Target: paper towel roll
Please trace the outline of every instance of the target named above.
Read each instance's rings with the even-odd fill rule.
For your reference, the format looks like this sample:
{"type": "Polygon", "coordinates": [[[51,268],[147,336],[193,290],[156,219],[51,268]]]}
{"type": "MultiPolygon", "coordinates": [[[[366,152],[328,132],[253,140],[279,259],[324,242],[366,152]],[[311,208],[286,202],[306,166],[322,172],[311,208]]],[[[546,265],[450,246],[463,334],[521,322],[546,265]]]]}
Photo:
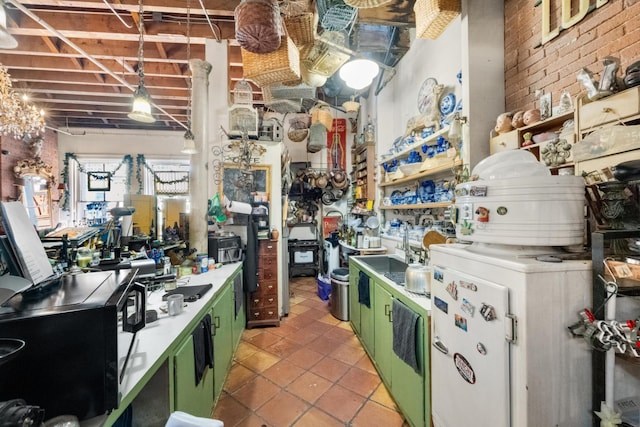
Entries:
{"type": "Polygon", "coordinates": [[[123,216],[122,219],[121,226],[121,230],[122,236],[132,236],[132,224],[133,222],[132,215],[127,215],[129,216],[123,216]]]}
{"type": "Polygon", "coordinates": [[[250,204],[242,202],[234,201],[233,201],[228,204],[227,208],[230,212],[234,213],[245,214],[249,215],[252,211],[252,207],[250,204]]]}

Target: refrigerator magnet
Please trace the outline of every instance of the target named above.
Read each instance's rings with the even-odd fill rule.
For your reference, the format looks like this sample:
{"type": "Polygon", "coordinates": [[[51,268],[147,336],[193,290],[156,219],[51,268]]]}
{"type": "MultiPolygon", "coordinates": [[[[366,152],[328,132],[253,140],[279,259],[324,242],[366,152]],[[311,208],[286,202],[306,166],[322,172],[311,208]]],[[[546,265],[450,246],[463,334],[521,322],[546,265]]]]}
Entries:
{"type": "Polygon", "coordinates": [[[469,302],[466,298],[463,298],[461,308],[465,313],[471,317],[473,317],[475,310],[475,306],[469,302]]]}
{"type": "Polygon", "coordinates": [[[476,347],[479,354],[484,355],[488,354],[486,348],[483,343],[479,342],[478,342],[476,347]]]}
{"type": "Polygon", "coordinates": [[[457,301],[458,297],[457,285],[455,282],[451,282],[447,285],[446,290],[450,295],[452,299],[457,301]]]}
{"type": "Polygon", "coordinates": [[[486,320],[484,321],[491,321],[497,318],[494,307],[483,302],[480,311],[481,316],[486,320]]]}
{"type": "Polygon", "coordinates": [[[458,314],[455,314],[455,325],[459,328],[466,332],[467,330],[467,319],[463,317],[458,314]]]}
{"type": "Polygon", "coordinates": [[[475,373],[472,367],[465,357],[459,353],[455,353],[453,357],[454,363],[458,371],[462,378],[470,384],[475,384],[476,380],[475,373]]]}
{"type": "Polygon", "coordinates": [[[462,281],[461,279],[460,284],[460,286],[463,288],[476,292],[477,291],[477,287],[474,283],[470,282],[462,281]]]}
{"type": "Polygon", "coordinates": [[[437,297],[434,297],[434,302],[435,306],[446,314],[448,314],[448,304],[444,301],[441,299],[437,297]]]}

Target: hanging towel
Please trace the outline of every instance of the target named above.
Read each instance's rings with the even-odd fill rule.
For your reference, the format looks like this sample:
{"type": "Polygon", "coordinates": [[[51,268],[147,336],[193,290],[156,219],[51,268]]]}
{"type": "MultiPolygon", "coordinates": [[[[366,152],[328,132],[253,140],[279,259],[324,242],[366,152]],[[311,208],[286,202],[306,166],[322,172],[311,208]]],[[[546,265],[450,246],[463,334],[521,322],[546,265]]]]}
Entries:
{"type": "Polygon", "coordinates": [[[359,272],[358,289],[358,301],[360,304],[364,304],[367,308],[371,308],[370,301],[370,296],[369,277],[363,271],[359,272]]]}
{"type": "Polygon", "coordinates": [[[197,326],[192,334],[193,339],[194,353],[195,377],[195,382],[196,386],[199,384],[207,367],[213,368],[213,348],[212,329],[211,316],[207,313],[197,326]]]}
{"type": "Polygon", "coordinates": [[[393,351],[398,357],[414,369],[416,373],[421,374],[417,359],[416,352],[418,315],[404,304],[393,298],[392,309],[392,331],[393,351]]]}

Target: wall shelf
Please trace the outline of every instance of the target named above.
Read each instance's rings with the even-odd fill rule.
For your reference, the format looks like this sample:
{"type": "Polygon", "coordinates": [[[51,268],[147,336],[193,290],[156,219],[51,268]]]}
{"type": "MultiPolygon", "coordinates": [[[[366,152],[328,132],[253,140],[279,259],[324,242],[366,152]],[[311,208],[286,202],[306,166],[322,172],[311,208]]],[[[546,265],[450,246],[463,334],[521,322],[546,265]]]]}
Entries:
{"type": "Polygon", "coordinates": [[[430,169],[408,176],[401,178],[389,182],[385,182],[378,184],[382,187],[392,186],[414,181],[421,178],[425,177],[434,176],[441,173],[446,172],[453,175],[451,169],[462,165],[462,161],[459,159],[431,169],[430,169]]]}
{"type": "Polygon", "coordinates": [[[425,144],[429,145],[428,142],[437,141],[438,137],[447,135],[449,131],[449,127],[447,126],[434,133],[423,139],[417,137],[418,141],[408,147],[393,155],[389,156],[384,156],[384,159],[379,164],[381,167],[383,163],[396,159],[402,158],[408,156],[409,153],[414,150],[421,151],[421,147],[425,144]]]}
{"type": "Polygon", "coordinates": [[[435,202],[431,203],[406,204],[397,205],[381,206],[380,207],[381,210],[404,209],[425,209],[446,208],[450,206],[454,203],[452,202],[435,202]]]}

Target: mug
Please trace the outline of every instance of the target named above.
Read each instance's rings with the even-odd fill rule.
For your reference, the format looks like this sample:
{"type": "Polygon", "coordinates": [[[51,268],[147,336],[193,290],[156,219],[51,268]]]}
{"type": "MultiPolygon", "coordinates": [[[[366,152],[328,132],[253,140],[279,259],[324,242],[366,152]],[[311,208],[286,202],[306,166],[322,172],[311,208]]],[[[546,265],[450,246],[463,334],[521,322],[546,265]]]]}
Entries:
{"type": "Polygon", "coordinates": [[[184,303],[184,294],[174,294],[167,297],[167,311],[170,316],[174,316],[179,314],[182,312],[184,303]]]}

